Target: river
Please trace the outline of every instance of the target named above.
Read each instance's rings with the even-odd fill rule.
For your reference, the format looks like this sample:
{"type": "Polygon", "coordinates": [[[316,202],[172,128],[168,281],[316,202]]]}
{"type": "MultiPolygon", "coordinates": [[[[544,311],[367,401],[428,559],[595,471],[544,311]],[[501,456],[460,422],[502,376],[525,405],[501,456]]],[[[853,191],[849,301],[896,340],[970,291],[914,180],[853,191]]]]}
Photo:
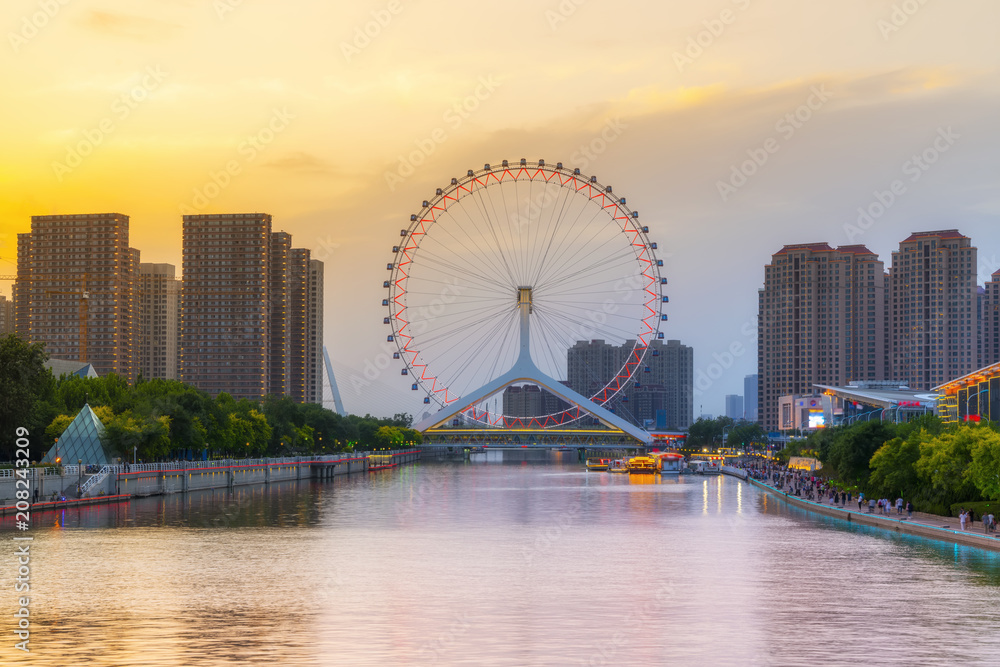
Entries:
{"type": "MultiPolygon", "coordinates": [[[[998,664],[1000,653],[1000,554],[857,526],[797,510],[733,477],[637,477],[585,472],[579,464],[420,463],[399,469],[321,481],[306,481],[150,498],[37,516],[31,534],[31,654],[15,651],[13,634],[4,632],[0,663],[44,665],[671,665],[917,665],[998,664]]],[[[5,572],[0,609],[7,620],[15,610],[13,530],[0,531],[0,561],[5,572]]]]}

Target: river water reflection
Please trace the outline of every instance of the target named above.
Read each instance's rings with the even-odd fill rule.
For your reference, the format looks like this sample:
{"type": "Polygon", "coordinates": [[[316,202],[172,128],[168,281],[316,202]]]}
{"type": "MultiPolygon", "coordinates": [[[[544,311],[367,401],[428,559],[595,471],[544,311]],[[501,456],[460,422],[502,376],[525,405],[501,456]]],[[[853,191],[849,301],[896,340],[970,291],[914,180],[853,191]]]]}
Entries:
{"type": "MultiPolygon", "coordinates": [[[[4,639],[2,664],[73,665],[201,665],[228,664],[321,665],[546,665],[717,664],[749,665],[882,664],[915,665],[998,664],[1000,653],[1000,555],[851,525],[799,511],[733,478],[644,478],[585,472],[578,464],[523,465],[423,463],[401,469],[335,479],[193,493],[41,515],[32,531],[32,655],[26,659],[4,639]]],[[[12,532],[4,529],[0,546],[4,571],[13,572],[12,532]]],[[[15,601],[11,592],[2,595],[2,614],[10,620],[15,601]]]]}

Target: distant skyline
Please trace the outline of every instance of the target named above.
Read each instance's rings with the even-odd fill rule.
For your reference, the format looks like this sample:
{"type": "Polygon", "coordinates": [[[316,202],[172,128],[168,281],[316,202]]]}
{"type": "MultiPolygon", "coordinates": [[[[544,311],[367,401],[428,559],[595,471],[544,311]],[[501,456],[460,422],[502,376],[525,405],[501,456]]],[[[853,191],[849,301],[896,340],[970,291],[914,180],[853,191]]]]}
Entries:
{"type": "Polygon", "coordinates": [[[615,186],[650,226],[670,281],[665,336],[695,348],[694,376],[731,355],[725,372],[694,398],[695,412],[723,413],[725,394],[743,394],[743,376],[756,372],[756,312],[764,265],[782,245],[798,243],[864,244],[888,263],[899,242],[914,231],[957,228],[979,248],[980,284],[1000,267],[1000,132],[1000,48],[996,40],[1000,4],[984,0],[943,3],[856,0],[834,3],[745,0],[685,3],[509,2],[489,7],[452,1],[334,3],[305,0],[289,6],[228,0],[78,3],[13,0],[0,12],[4,145],[0,165],[0,273],[15,272],[16,233],[28,231],[32,214],[119,212],[131,216],[131,246],[141,249],[143,262],[169,262],[181,268],[181,213],[264,212],[326,265],[326,336],[347,410],[383,414],[424,409],[394,365],[383,371],[386,348],[381,281],[399,230],[436,188],[482,164],[525,158],[566,163],[615,186]]]}

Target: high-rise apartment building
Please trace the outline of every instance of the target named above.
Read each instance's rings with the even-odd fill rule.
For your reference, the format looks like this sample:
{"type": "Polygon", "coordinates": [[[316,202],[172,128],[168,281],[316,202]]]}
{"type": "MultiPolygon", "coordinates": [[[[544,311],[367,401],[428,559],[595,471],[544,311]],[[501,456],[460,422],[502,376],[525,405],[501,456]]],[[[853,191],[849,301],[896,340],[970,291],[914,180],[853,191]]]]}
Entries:
{"type": "Polygon", "coordinates": [[[291,314],[292,264],[291,266],[292,239],[290,234],[282,231],[271,233],[271,241],[269,281],[270,302],[269,381],[268,393],[279,396],[288,395],[290,390],[292,377],[291,366],[291,314]]]}
{"type": "Polygon", "coordinates": [[[758,414],[757,410],[758,374],[746,375],[744,381],[744,404],[745,420],[753,422],[757,421],[758,414]]]}
{"type": "Polygon", "coordinates": [[[990,281],[986,283],[982,301],[982,357],[979,362],[979,366],[983,367],[1000,362],[1000,270],[992,274],[990,281]]]}
{"type": "Polygon", "coordinates": [[[12,288],[12,295],[14,303],[15,332],[27,340],[30,334],[30,316],[31,312],[30,291],[31,269],[31,233],[19,233],[17,237],[17,279],[12,288]]]}
{"type": "Polygon", "coordinates": [[[129,248],[129,217],[118,213],[33,216],[31,234],[18,234],[18,277],[15,294],[17,330],[33,342],[43,342],[52,358],[91,363],[98,374],[117,373],[132,382],[135,378],[134,354],[137,333],[134,326],[134,282],[139,254],[137,250],[129,248]]]}
{"type": "Polygon", "coordinates": [[[5,296],[0,295],[0,335],[6,335],[15,331],[14,310],[14,302],[5,296]]]}
{"type": "Polygon", "coordinates": [[[138,305],[136,324],[138,335],[137,372],[147,379],[179,379],[180,365],[179,346],[180,324],[180,281],[176,278],[174,265],[161,263],[140,263],[137,280],[136,298],[138,305]]]}
{"type": "Polygon", "coordinates": [[[186,215],[183,219],[183,264],[181,365],[182,379],[213,395],[226,391],[235,398],[259,399],[269,392],[271,313],[270,299],[271,231],[272,217],[266,213],[244,214],[186,215]]]}
{"type": "Polygon", "coordinates": [[[305,401],[309,403],[322,404],[323,398],[323,338],[324,262],[310,258],[309,265],[308,306],[308,319],[306,331],[307,344],[306,361],[306,392],[305,401]]]}
{"type": "Polygon", "coordinates": [[[311,321],[309,293],[310,285],[310,265],[311,254],[308,249],[294,248],[290,253],[289,299],[290,303],[289,314],[289,358],[290,380],[288,393],[296,402],[304,403],[308,392],[308,362],[310,355],[308,329],[311,321]]]}
{"type": "Polygon", "coordinates": [[[778,429],[778,397],[785,395],[802,395],[815,393],[814,383],[839,385],[851,380],[883,380],[885,371],[885,285],[884,264],[866,247],[857,245],[834,248],[825,243],[785,245],[765,267],[764,288],[758,291],[758,419],[766,430],[778,429]]]}
{"type": "MultiPolygon", "coordinates": [[[[693,422],[693,349],[676,340],[654,340],[650,345],[643,365],[636,371],[631,384],[609,402],[608,407],[624,418],[641,426],[648,422],[656,423],[658,413],[663,412],[666,428],[686,429],[693,422]]],[[[567,357],[568,380],[566,385],[589,398],[619,374],[634,345],[634,341],[627,341],[621,346],[612,345],[602,340],[579,341],[569,349],[567,357]]]]}
{"type": "Polygon", "coordinates": [[[890,297],[891,365],[895,372],[891,379],[903,382],[913,390],[926,390],[978,369],[977,346],[978,317],[977,310],[977,250],[968,238],[954,229],[914,233],[900,243],[899,250],[893,252],[889,281],[890,297]]]}

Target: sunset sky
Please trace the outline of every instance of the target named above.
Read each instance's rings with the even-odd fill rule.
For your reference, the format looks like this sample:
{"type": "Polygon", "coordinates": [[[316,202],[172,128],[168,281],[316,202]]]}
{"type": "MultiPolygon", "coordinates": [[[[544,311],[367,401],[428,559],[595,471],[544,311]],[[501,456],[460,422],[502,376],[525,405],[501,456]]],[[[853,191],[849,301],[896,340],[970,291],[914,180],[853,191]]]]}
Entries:
{"type": "Polygon", "coordinates": [[[747,350],[695,400],[695,412],[722,413],[724,394],[742,393],[743,375],[756,372],[756,291],[763,281],[763,266],[783,244],[823,241],[836,245],[864,243],[884,258],[912,231],[958,227],[979,247],[981,281],[1000,266],[1000,35],[1000,4],[993,0],[690,1],[511,0],[489,4],[448,0],[382,1],[146,0],[6,0],[0,13],[5,43],[1,48],[0,273],[14,273],[17,232],[29,231],[31,215],[115,211],[131,216],[131,243],[146,261],[180,264],[182,212],[264,212],[326,264],[326,336],[348,411],[386,414],[423,411],[395,366],[369,383],[362,371],[385,351],[381,284],[392,245],[422,200],[470,168],[524,157],[577,166],[629,197],[658,242],[670,282],[667,336],[694,346],[696,375],[737,342],[747,350]],[[906,189],[873,223],[858,227],[858,207],[868,208],[897,179],[906,189]],[[744,182],[731,173],[754,155],[762,162],[744,182]],[[910,161],[926,152],[932,163],[910,161]]]}

